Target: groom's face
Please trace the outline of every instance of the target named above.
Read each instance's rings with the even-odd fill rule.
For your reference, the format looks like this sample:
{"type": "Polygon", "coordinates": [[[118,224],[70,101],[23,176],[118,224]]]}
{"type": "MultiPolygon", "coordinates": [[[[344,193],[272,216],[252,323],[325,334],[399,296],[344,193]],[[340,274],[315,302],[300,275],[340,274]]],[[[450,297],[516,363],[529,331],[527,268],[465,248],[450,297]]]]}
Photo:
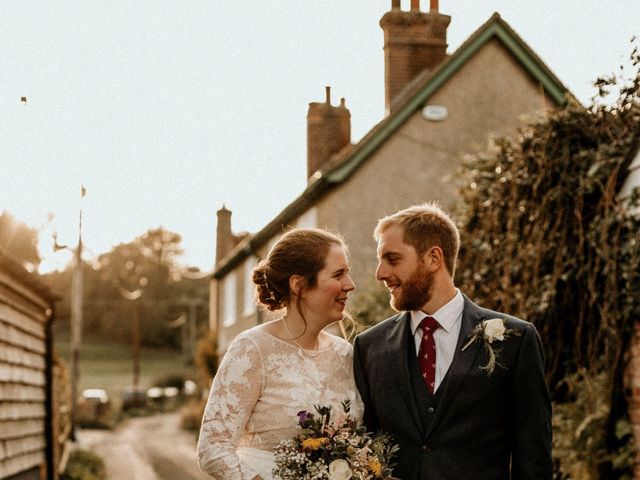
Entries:
{"type": "Polygon", "coordinates": [[[378,259],[378,266],[376,272],[376,278],[385,283],[390,293],[390,306],[397,311],[419,310],[431,299],[435,274],[428,270],[423,258],[420,257],[414,247],[404,242],[404,231],[402,227],[396,225],[389,228],[380,234],[377,251],[378,259]]]}

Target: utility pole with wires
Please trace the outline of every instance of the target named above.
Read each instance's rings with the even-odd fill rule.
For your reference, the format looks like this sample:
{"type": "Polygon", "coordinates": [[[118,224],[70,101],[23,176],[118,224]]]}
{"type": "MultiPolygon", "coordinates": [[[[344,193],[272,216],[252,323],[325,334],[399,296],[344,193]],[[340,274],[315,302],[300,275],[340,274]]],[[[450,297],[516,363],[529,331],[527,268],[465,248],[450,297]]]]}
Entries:
{"type": "Polygon", "coordinates": [[[71,439],[75,441],[76,437],[77,405],[79,376],[79,351],[82,333],[83,313],[83,292],[84,288],[82,258],[82,201],[86,194],[86,189],[81,185],[81,203],[79,211],[79,219],[78,242],[76,249],[74,251],[74,268],[72,280],[71,297],[71,337],[70,354],[71,400],[71,439]]]}

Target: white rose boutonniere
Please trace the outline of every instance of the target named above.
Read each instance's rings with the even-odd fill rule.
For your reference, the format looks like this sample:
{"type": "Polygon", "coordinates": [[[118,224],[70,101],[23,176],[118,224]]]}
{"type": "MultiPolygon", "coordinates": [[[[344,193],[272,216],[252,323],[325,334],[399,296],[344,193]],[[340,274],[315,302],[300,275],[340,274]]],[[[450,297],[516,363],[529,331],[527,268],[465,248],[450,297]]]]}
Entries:
{"type": "Polygon", "coordinates": [[[501,365],[497,360],[497,355],[496,348],[492,345],[497,341],[503,341],[511,335],[521,335],[513,329],[507,329],[502,318],[492,318],[494,319],[484,320],[476,326],[469,335],[467,343],[463,346],[462,351],[463,351],[476,341],[481,341],[489,358],[488,364],[480,368],[488,373],[486,375],[491,375],[495,369],[496,365],[501,365]]]}
{"type": "Polygon", "coordinates": [[[486,320],[482,323],[484,323],[484,336],[489,343],[491,343],[495,340],[503,341],[506,328],[502,319],[496,318],[494,319],[486,320]]]}
{"type": "Polygon", "coordinates": [[[329,480],[347,480],[351,479],[353,474],[347,461],[343,459],[339,459],[332,461],[329,465],[329,480]]]}

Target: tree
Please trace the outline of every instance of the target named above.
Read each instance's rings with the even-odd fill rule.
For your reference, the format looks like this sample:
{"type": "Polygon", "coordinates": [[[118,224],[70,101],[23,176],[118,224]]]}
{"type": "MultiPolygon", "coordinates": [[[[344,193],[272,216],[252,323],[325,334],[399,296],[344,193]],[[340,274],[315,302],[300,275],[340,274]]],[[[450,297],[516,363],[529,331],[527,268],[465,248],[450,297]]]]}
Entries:
{"type": "Polygon", "coordinates": [[[38,231],[17,220],[7,211],[3,211],[0,215],[0,246],[21,263],[30,265],[32,270],[36,270],[41,260],[37,249],[38,237],[38,231]]]}
{"type": "MultiPolygon", "coordinates": [[[[96,320],[102,331],[116,332],[118,338],[129,339],[131,334],[130,324],[135,315],[140,315],[142,341],[149,345],[180,346],[180,337],[168,326],[169,322],[187,310],[187,299],[192,298],[189,294],[193,281],[182,279],[181,268],[177,263],[177,259],[182,253],[180,246],[181,236],[162,228],[149,230],[129,243],[120,244],[98,258],[96,271],[100,280],[94,283],[96,291],[86,293],[88,298],[95,298],[99,316],[96,320]],[[140,298],[136,300],[132,299],[139,294],[140,298]]],[[[202,290],[197,294],[204,305],[202,290]]]]}
{"type": "MultiPolygon", "coordinates": [[[[177,328],[172,320],[185,314],[185,320],[197,322],[197,325],[205,325],[207,317],[208,280],[204,278],[200,279],[185,278],[183,274],[187,269],[178,264],[177,260],[182,253],[180,236],[163,228],[149,230],[130,242],[120,244],[91,262],[84,262],[84,331],[91,335],[121,342],[131,342],[134,321],[139,320],[141,343],[151,346],[181,347],[182,337],[175,330],[185,322],[179,322],[177,328]]],[[[55,272],[47,276],[49,283],[54,291],[62,296],[58,316],[63,323],[68,313],[68,306],[71,276],[69,269],[62,272],[55,272]]]]}

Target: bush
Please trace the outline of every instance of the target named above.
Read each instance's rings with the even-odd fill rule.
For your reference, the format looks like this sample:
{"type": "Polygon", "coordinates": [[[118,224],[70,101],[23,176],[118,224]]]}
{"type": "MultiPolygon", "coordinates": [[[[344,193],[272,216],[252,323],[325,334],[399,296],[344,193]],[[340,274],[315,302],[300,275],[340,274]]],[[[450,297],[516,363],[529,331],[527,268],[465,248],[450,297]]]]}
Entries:
{"type": "Polygon", "coordinates": [[[181,425],[183,429],[190,431],[199,432],[200,427],[206,404],[206,400],[204,399],[199,400],[191,399],[181,408],[181,425]]]}
{"type": "Polygon", "coordinates": [[[600,478],[619,479],[632,476],[633,456],[628,453],[630,440],[627,408],[637,402],[637,388],[628,396],[623,383],[632,333],[640,315],[640,247],[638,236],[640,222],[640,190],[624,199],[621,188],[628,178],[630,166],[638,150],[640,115],[640,52],[636,47],[632,53],[633,79],[611,77],[596,81],[600,94],[589,108],[570,102],[562,111],[554,112],[522,129],[517,139],[496,139],[485,152],[469,157],[465,163],[461,226],[467,240],[461,244],[456,284],[480,305],[515,315],[536,324],[545,350],[546,376],[554,406],[554,453],[562,480],[600,478]],[[619,90],[618,98],[610,106],[604,99],[610,90],[619,90]]]}
{"type": "Polygon", "coordinates": [[[106,480],[106,470],[103,460],[97,455],[90,451],[80,449],[76,449],[71,452],[67,465],[59,480],[106,480]]]}
{"type": "Polygon", "coordinates": [[[615,427],[616,449],[612,452],[607,452],[607,430],[606,426],[610,413],[606,374],[589,375],[584,368],[577,372],[566,376],[562,386],[565,390],[568,401],[560,403],[554,401],[553,410],[553,451],[556,464],[556,479],[567,479],[595,480],[600,478],[618,478],[622,480],[631,478],[628,466],[632,464],[634,451],[631,427],[627,417],[618,419],[615,427]],[[608,477],[606,472],[610,468],[616,475],[608,477]]]}
{"type": "Polygon", "coordinates": [[[215,376],[218,366],[217,343],[217,339],[214,331],[210,330],[205,337],[198,341],[194,358],[194,361],[202,377],[207,379],[207,381],[215,376]]]}

